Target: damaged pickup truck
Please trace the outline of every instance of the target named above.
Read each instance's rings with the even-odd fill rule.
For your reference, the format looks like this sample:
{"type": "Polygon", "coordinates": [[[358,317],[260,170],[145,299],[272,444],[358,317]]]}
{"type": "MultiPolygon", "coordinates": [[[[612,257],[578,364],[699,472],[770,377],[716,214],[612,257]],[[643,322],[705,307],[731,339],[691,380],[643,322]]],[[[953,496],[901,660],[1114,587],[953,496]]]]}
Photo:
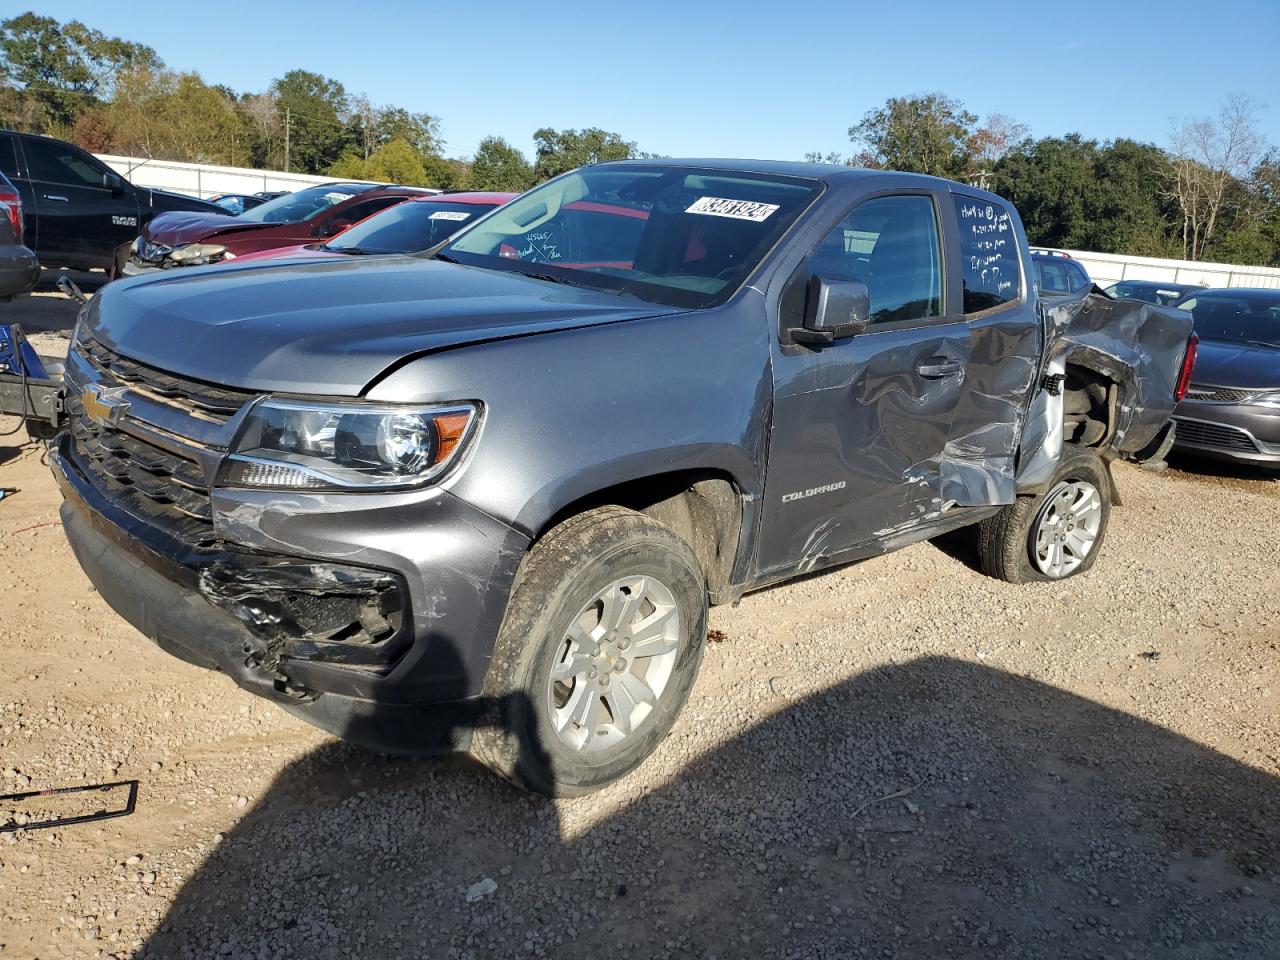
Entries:
{"type": "Polygon", "coordinates": [[[234,264],[114,282],[91,301],[78,324],[64,379],[68,424],[51,446],[66,533],[84,570],[110,605],[168,652],[211,668],[335,734],[387,751],[465,750],[525,788],[562,795],[591,791],[633,769],[669,731],[688,695],[703,653],[709,606],[802,573],[877,555],[970,525],[984,570],[1012,582],[1059,580],[1088,571],[1100,554],[1113,498],[1112,460],[1160,458],[1171,442],[1170,414],[1195,362],[1189,319],[1158,307],[1086,294],[1039,303],[1027,243],[1017,213],[998,196],[937,178],[813,165],[733,160],[604,163],[563,175],[494,211],[425,255],[234,264]]]}

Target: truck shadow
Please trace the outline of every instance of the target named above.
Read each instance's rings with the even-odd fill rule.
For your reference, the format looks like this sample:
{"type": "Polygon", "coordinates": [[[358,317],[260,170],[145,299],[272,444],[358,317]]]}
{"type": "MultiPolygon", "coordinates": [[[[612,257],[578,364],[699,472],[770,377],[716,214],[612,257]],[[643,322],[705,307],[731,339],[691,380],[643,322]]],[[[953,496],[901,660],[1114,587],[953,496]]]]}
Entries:
{"type": "MultiPolygon", "coordinates": [[[[142,956],[167,958],[596,956],[781,957],[1276,957],[1280,951],[1280,780],[1153,724],[1030,679],[947,658],[927,658],[871,671],[793,704],[713,748],[696,719],[722,707],[696,703],[656,756],[629,779],[594,798],[554,802],[521,794],[483,772],[458,763],[392,761],[335,742],[284,769],[269,794],[190,878],[142,956]]],[[[766,682],[743,681],[743,699],[770,690],[766,682]]]]}

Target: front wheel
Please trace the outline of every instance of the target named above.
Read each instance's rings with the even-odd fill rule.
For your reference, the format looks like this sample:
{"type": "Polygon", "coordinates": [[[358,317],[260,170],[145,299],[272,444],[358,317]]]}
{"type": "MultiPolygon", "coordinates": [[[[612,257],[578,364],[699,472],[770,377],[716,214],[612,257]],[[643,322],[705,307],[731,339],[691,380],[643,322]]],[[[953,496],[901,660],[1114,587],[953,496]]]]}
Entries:
{"type": "Polygon", "coordinates": [[[551,795],[572,796],[595,790],[637,767],[668,733],[686,700],[701,659],[707,623],[707,591],[699,565],[689,545],[667,527],[642,514],[617,507],[603,507],[569,519],[538,542],[527,559],[501,630],[486,682],[487,714],[473,736],[472,752],[483,763],[524,788],[551,795]]]}
{"type": "Polygon", "coordinates": [[[1062,580],[1087,571],[1094,564],[1106,533],[1111,504],[1109,475],[1103,461],[1090,449],[1067,444],[1047,490],[1038,496],[1022,497],[979,525],[979,561],[984,573],[1014,583],[1062,580]]]}

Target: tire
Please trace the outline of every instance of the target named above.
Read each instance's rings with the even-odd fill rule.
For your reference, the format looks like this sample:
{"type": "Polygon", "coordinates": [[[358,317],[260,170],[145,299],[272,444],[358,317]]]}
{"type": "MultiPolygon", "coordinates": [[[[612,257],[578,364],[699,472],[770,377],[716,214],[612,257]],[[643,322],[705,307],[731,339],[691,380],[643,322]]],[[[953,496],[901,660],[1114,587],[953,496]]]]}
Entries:
{"type": "Polygon", "coordinates": [[[1111,507],[1111,480],[1106,466],[1093,450],[1065,443],[1060,463],[1043,494],[1021,498],[978,525],[979,565],[986,574],[1013,583],[1061,581],[1086,572],[1094,565],[1105,538],[1111,507]],[[1093,503],[1082,497],[1087,489],[1092,489],[1093,503]],[[1060,564],[1054,564],[1055,557],[1062,559],[1060,564]],[[1087,549],[1080,545],[1088,539],[1087,549]]]}
{"type": "Polygon", "coordinates": [[[594,509],[565,521],[536,543],[525,562],[497,640],[485,687],[485,707],[472,739],[471,753],[484,765],[526,790],[554,796],[578,796],[598,789],[635,769],[668,733],[686,701],[701,660],[707,628],[708,599],[705,578],[690,546],[669,528],[640,513],[613,506],[594,509]],[[617,630],[611,633],[607,619],[613,610],[617,630]]]}

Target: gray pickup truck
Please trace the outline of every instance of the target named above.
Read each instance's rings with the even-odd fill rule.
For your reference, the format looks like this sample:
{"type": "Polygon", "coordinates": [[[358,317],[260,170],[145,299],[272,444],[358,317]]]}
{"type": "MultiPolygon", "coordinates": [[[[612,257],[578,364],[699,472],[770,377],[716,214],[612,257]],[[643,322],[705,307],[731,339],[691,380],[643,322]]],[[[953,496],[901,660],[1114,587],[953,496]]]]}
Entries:
{"type": "Polygon", "coordinates": [[[1158,307],[1085,293],[1040,304],[1028,247],[1017,213],[998,196],[938,178],[816,165],[738,161],[633,161],[595,165],[559,177],[485,216],[442,246],[418,255],[234,264],[114,282],[89,303],[78,324],[64,375],[67,424],[51,447],[67,538],[106,602],[168,652],[211,668],[341,737],[390,751],[464,750],[525,788],[562,795],[591,791],[635,768],[668,732],[687,698],[704,650],[709,608],[786,578],[869,557],[970,525],[984,570],[1012,582],[1058,580],[1088,571],[1100,552],[1114,496],[1110,461],[1160,457],[1171,441],[1170,415],[1195,358],[1189,319],[1158,307]]]}

